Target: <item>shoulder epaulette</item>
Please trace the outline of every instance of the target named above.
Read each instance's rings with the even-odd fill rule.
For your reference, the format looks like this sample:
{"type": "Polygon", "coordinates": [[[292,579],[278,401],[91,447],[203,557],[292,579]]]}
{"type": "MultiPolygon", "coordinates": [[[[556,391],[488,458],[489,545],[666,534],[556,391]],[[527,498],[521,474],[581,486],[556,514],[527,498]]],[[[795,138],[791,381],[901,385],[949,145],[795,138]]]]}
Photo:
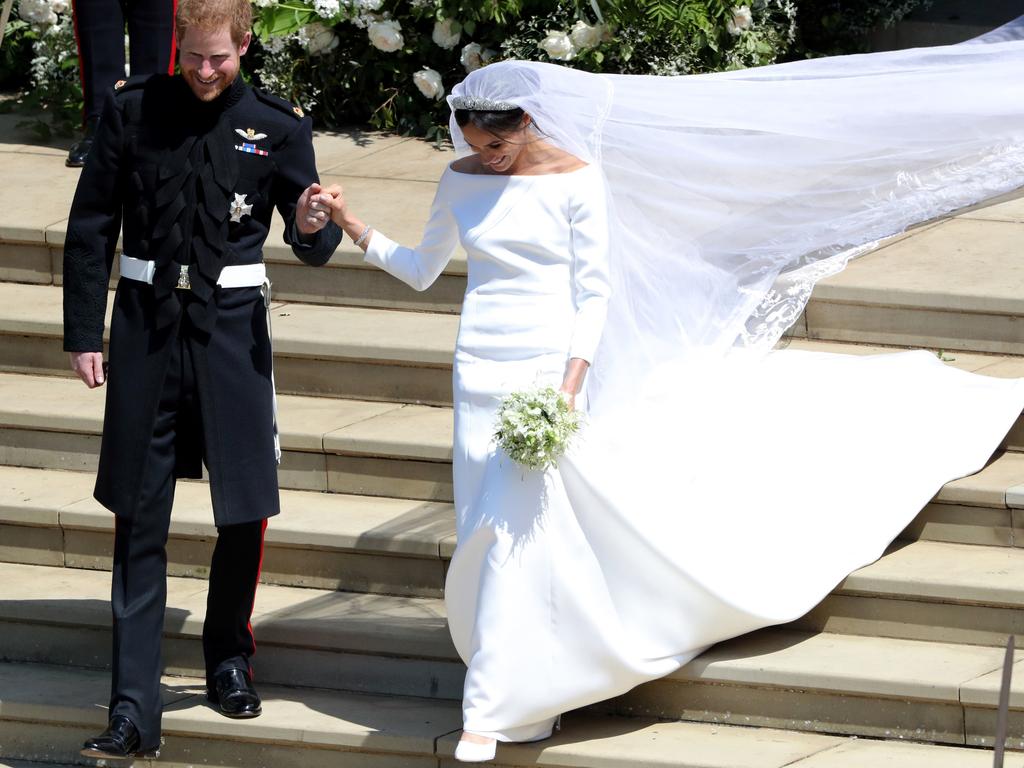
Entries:
{"type": "Polygon", "coordinates": [[[260,101],[290,115],[296,119],[301,119],[306,115],[301,107],[292,104],[285,100],[264,91],[258,88],[252,88],[253,92],[260,101]]]}

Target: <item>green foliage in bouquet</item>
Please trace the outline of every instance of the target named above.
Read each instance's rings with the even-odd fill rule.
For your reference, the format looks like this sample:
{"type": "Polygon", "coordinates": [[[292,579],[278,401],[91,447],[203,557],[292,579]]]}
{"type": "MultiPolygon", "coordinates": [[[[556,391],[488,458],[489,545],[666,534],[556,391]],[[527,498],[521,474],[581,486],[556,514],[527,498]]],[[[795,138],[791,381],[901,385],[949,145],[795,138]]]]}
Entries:
{"type": "Polygon", "coordinates": [[[551,386],[531,391],[512,393],[503,399],[498,409],[494,437],[497,444],[511,458],[528,469],[542,471],[557,464],[558,459],[564,454],[573,436],[578,432],[583,419],[578,411],[573,410],[558,391],[551,386]]]}

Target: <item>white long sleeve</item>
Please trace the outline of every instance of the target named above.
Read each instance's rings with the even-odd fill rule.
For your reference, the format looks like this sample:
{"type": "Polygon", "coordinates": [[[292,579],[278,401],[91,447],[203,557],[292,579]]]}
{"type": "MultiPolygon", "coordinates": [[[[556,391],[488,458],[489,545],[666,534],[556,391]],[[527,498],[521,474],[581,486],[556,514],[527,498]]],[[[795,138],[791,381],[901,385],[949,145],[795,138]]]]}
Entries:
{"type": "MultiPolygon", "coordinates": [[[[608,243],[609,237],[605,191],[603,183],[583,184],[575,191],[570,207],[571,238],[573,255],[572,267],[573,295],[576,311],[569,356],[592,362],[602,334],[607,314],[607,305],[611,293],[608,269],[608,243]]],[[[599,183],[601,176],[595,174],[599,183]]]]}
{"type": "Polygon", "coordinates": [[[439,184],[421,242],[413,249],[398,244],[380,232],[375,230],[370,238],[364,261],[379,267],[419,291],[424,291],[438,278],[451,258],[458,242],[458,230],[451,208],[451,204],[446,191],[446,173],[439,184]]]}

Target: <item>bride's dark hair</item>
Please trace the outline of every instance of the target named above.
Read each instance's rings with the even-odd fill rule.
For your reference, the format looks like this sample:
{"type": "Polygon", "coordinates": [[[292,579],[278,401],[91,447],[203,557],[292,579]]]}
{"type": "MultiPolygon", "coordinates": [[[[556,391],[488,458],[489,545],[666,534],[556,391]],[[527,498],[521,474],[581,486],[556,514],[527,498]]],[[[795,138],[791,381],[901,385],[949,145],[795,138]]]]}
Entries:
{"type": "Polygon", "coordinates": [[[456,123],[461,127],[471,123],[476,128],[501,137],[514,132],[522,126],[522,119],[525,113],[523,109],[518,108],[510,110],[481,110],[455,109],[454,114],[456,123]]]}

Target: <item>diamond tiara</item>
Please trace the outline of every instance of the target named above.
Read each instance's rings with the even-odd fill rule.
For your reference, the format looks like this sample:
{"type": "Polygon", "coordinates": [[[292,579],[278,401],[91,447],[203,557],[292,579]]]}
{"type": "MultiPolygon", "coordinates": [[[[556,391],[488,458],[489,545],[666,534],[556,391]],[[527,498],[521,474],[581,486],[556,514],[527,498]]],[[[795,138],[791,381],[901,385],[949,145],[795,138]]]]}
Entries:
{"type": "Polygon", "coordinates": [[[465,96],[452,96],[450,104],[453,109],[484,111],[508,111],[519,109],[519,106],[514,103],[494,100],[481,97],[465,96]]]}

